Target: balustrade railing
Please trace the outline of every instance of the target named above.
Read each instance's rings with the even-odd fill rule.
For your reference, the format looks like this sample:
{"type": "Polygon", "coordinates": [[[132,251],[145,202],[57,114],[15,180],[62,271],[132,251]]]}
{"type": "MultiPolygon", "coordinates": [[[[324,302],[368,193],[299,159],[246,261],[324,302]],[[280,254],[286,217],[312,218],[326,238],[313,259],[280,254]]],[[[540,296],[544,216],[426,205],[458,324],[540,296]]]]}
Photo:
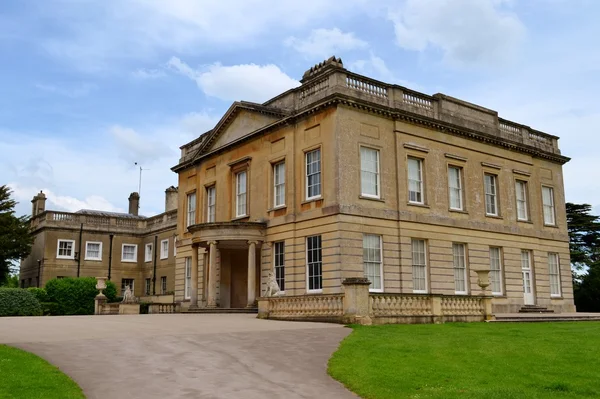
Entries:
{"type": "Polygon", "coordinates": [[[353,76],[346,76],[346,87],[362,92],[375,96],[383,98],[388,98],[388,88],[384,86],[376,84],[367,80],[363,80],[353,76]]]}
{"type": "Polygon", "coordinates": [[[483,298],[472,296],[443,296],[441,302],[442,313],[445,315],[481,315],[484,313],[483,298]]]}
{"type": "Polygon", "coordinates": [[[326,90],[329,86],[329,80],[327,77],[316,82],[306,85],[306,87],[302,87],[300,91],[299,97],[300,101],[304,101],[310,97],[321,91],[326,90]]]}
{"type": "Polygon", "coordinates": [[[416,95],[418,94],[403,92],[403,102],[410,105],[427,110],[433,110],[433,104],[432,100],[424,96],[416,95]]]}
{"type": "Polygon", "coordinates": [[[298,317],[314,317],[339,316],[343,316],[343,294],[334,294],[330,295],[312,295],[288,297],[279,297],[269,298],[269,314],[278,317],[287,317],[291,318],[298,317]]]}
{"type": "Polygon", "coordinates": [[[370,299],[371,312],[374,317],[388,316],[397,316],[428,315],[432,315],[432,309],[431,298],[426,296],[421,296],[386,294],[372,294],[369,299],[370,299]]]}

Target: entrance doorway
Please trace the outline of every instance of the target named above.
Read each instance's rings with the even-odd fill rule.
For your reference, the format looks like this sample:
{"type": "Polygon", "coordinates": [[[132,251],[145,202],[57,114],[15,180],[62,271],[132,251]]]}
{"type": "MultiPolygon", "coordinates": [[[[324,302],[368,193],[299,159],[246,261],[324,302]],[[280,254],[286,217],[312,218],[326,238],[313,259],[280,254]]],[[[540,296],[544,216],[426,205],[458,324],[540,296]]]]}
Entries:
{"type": "Polygon", "coordinates": [[[522,274],[523,281],[523,285],[524,305],[535,305],[535,298],[533,284],[533,275],[531,267],[531,251],[524,250],[521,252],[522,274]]]}
{"type": "MultiPolygon", "coordinates": [[[[219,301],[219,307],[224,308],[246,308],[248,303],[248,250],[235,248],[220,248],[220,276],[219,286],[220,290],[219,301]]],[[[256,276],[260,276],[259,261],[258,250],[257,252],[257,260],[255,263],[257,267],[256,276]]],[[[260,278],[257,278],[257,289],[259,288],[260,278]]]]}

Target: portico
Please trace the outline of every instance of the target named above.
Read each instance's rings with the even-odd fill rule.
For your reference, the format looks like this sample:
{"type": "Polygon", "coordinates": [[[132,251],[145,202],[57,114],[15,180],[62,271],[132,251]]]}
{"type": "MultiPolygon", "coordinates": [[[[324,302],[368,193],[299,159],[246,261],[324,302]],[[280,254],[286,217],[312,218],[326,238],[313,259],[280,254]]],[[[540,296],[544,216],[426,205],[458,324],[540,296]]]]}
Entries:
{"type": "Polygon", "coordinates": [[[206,223],[190,226],[188,230],[192,235],[191,296],[190,309],[205,306],[209,308],[232,308],[255,307],[257,294],[260,290],[260,259],[259,253],[264,240],[264,235],[266,224],[255,222],[228,222],[224,223],[206,223]],[[203,287],[199,293],[198,283],[200,269],[202,273],[203,287]],[[204,256],[203,261],[199,262],[199,248],[204,248],[204,256]],[[202,303],[198,302],[199,297],[203,299],[202,303]]]}

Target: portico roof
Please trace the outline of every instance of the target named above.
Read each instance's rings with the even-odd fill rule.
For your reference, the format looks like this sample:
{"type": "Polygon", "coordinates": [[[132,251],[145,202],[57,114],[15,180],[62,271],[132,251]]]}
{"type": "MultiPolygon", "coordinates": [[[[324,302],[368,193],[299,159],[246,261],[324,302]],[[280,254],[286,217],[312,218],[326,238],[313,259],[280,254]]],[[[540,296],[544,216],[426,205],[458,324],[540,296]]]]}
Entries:
{"type": "Polygon", "coordinates": [[[205,246],[207,242],[215,241],[219,242],[226,241],[264,241],[267,224],[260,222],[239,222],[234,221],[230,222],[202,223],[189,226],[188,231],[193,234],[192,242],[205,246]]]}

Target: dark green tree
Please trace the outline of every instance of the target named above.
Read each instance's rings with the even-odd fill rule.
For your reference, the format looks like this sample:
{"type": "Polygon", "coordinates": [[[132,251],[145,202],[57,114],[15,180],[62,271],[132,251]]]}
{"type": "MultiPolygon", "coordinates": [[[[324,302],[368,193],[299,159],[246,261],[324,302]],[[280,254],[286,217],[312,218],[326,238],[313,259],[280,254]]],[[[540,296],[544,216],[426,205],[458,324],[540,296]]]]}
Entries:
{"type": "Polygon", "coordinates": [[[29,255],[34,239],[30,232],[30,218],[26,216],[16,217],[14,209],[17,202],[10,197],[12,193],[8,186],[2,185],[0,188],[0,285],[3,285],[11,273],[15,271],[14,268],[15,262],[29,255]]]}
{"type": "Polygon", "coordinates": [[[566,203],[568,229],[570,240],[570,254],[573,271],[574,297],[578,311],[596,312],[600,311],[600,217],[591,214],[593,208],[588,204],[580,204],[566,203]]]}

